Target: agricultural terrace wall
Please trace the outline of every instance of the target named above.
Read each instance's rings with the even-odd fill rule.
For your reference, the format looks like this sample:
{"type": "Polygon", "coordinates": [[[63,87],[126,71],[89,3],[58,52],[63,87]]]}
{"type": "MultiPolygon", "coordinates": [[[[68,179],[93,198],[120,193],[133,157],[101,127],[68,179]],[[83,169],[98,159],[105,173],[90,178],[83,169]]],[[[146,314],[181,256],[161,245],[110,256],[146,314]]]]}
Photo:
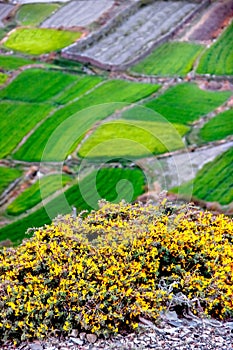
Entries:
{"type": "Polygon", "coordinates": [[[232,85],[233,83],[233,76],[231,75],[218,75],[212,74],[214,75],[210,74],[196,74],[195,72],[195,79],[200,79],[200,80],[204,78],[207,81],[212,81],[214,77],[214,79],[215,81],[220,82],[227,81],[231,83],[232,85]]]}
{"type": "Polygon", "coordinates": [[[0,27],[4,27],[4,23],[3,22],[7,17],[8,16],[9,16],[11,12],[14,8],[14,6],[6,3],[0,3],[0,27]]]}
{"type": "Polygon", "coordinates": [[[0,206],[1,206],[5,203],[7,202],[8,198],[8,197],[11,193],[16,187],[20,182],[22,179],[22,177],[18,178],[12,183],[8,186],[0,196],[0,206]]]}
{"type": "MultiPolygon", "coordinates": [[[[200,0],[192,1],[197,3],[199,5],[189,13],[179,24],[174,27],[166,34],[154,42],[154,44],[147,50],[141,53],[130,61],[125,64],[119,65],[105,64],[101,62],[90,57],[87,57],[78,53],[86,49],[93,44],[105,36],[112,31],[126,19],[132,15],[143,5],[151,4],[155,0],[140,0],[135,3],[129,5],[127,9],[125,9],[117,15],[104,26],[97,31],[91,34],[87,37],[82,39],[75,43],[63,49],[61,53],[62,57],[76,61],[80,61],[84,63],[89,63],[100,68],[104,70],[121,71],[125,70],[131,66],[137,63],[144,58],[153,51],[155,47],[173,38],[176,32],[182,28],[188,21],[198,13],[208,6],[211,2],[211,0],[200,0]]],[[[182,1],[184,0],[177,0],[182,1]]]]}
{"type": "Polygon", "coordinates": [[[92,33],[86,37],[73,44],[62,50],[62,53],[67,51],[74,46],[77,51],[81,51],[87,48],[92,44],[108,34],[110,32],[127,18],[134,14],[142,4],[149,3],[153,2],[153,0],[140,0],[136,2],[132,3],[130,1],[128,7],[119,12],[116,16],[111,19],[102,27],[98,30],[92,33]]]}

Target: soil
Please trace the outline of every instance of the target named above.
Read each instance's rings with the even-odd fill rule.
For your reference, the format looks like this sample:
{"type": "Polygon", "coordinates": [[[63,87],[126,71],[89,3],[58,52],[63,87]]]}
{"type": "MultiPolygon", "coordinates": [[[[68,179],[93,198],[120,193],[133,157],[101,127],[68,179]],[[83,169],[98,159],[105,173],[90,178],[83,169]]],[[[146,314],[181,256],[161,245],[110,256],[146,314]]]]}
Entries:
{"type": "Polygon", "coordinates": [[[214,3],[210,6],[197,23],[197,24],[192,27],[188,32],[185,37],[189,40],[202,41],[209,41],[217,38],[222,31],[229,23],[232,18],[233,14],[233,0],[223,0],[214,3]]]}

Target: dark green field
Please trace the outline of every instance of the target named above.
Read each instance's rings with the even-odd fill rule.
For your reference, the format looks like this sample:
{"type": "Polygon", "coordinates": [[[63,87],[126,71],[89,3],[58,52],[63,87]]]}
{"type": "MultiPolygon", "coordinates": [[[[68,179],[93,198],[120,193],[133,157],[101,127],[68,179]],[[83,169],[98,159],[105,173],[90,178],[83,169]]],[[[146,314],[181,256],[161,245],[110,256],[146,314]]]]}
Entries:
{"type": "Polygon", "coordinates": [[[128,201],[132,201],[144,191],[145,179],[143,172],[139,169],[102,168],[102,169],[94,171],[83,179],[79,184],[73,186],[66,191],[65,192],[66,202],[61,194],[51,201],[44,207],[29,215],[22,219],[0,229],[0,241],[8,238],[13,242],[17,243],[27,236],[25,236],[26,230],[30,227],[39,227],[47,223],[51,222],[51,218],[53,218],[59,214],[71,213],[71,206],[75,206],[78,212],[83,210],[98,209],[98,200],[104,198],[112,202],[119,202],[123,199],[128,201]]]}
{"type": "Polygon", "coordinates": [[[0,145],[0,157],[3,158],[10,154],[26,134],[40,121],[47,116],[52,107],[48,104],[36,104],[17,102],[0,102],[0,128],[1,132],[0,145]]]}
{"type": "Polygon", "coordinates": [[[167,42],[155,49],[152,53],[131,69],[134,72],[147,75],[170,76],[174,75],[181,76],[185,76],[188,72],[192,70],[193,66],[195,60],[203,49],[203,46],[197,44],[193,44],[184,42],[167,42]]]}
{"type": "Polygon", "coordinates": [[[0,68],[5,71],[9,71],[17,69],[25,65],[37,63],[35,61],[21,57],[6,55],[0,55],[0,68]]]}
{"type": "Polygon", "coordinates": [[[199,135],[200,139],[204,142],[209,142],[223,139],[231,135],[233,135],[233,109],[230,109],[218,115],[205,124],[200,131],[199,135]]]}
{"type": "Polygon", "coordinates": [[[213,161],[207,164],[199,171],[194,180],[184,184],[177,189],[173,190],[178,193],[183,194],[192,193],[193,197],[207,201],[216,201],[223,205],[227,205],[233,201],[233,185],[232,181],[233,175],[233,149],[231,148],[223,154],[219,156],[213,161]]]}
{"type": "Polygon", "coordinates": [[[206,73],[210,74],[221,75],[233,75],[233,45],[232,41],[233,33],[233,22],[223,33],[216,42],[212,44],[210,48],[205,52],[200,61],[199,65],[197,69],[197,73],[206,74],[206,73]]]}
{"type": "Polygon", "coordinates": [[[93,88],[102,81],[104,79],[98,76],[83,76],[78,79],[78,81],[73,84],[63,91],[56,97],[53,99],[56,103],[61,104],[65,104],[79,97],[84,94],[88,91],[93,88]]]}
{"type": "Polygon", "coordinates": [[[47,101],[57,94],[61,92],[67,87],[78,80],[77,76],[69,74],[64,73],[60,71],[49,71],[42,69],[29,69],[24,71],[14,79],[12,83],[7,86],[7,87],[0,91],[0,99],[14,100],[18,101],[31,102],[43,102],[47,101]]]}
{"type": "Polygon", "coordinates": [[[71,177],[67,175],[61,175],[63,176],[57,174],[53,175],[46,176],[39,180],[23,192],[8,206],[6,210],[7,214],[16,216],[22,214],[36,205],[41,202],[41,200],[46,198],[50,195],[59,190],[60,190],[71,181],[71,177]]]}
{"type": "Polygon", "coordinates": [[[223,103],[230,97],[232,93],[228,91],[217,92],[209,91],[202,90],[195,84],[182,83],[170,88],[163,94],[156,99],[152,101],[145,104],[144,106],[151,109],[160,114],[170,122],[172,123],[189,124],[195,121],[200,117],[213,110],[217,107],[223,103]]]}
{"type": "Polygon", "coordinates": [[[154,84],[143,84],[118,80],[113,80],[103,84],[90,93],[84,96],[77,101],[59,110],[36,130],[20,149],[14,154],[14,158],[29,161],[40,161],[43,156],[43,160],[64,160],[71,151],[74,150],[84,133],[88,131],[94,123],[112,114],[115,110],[120,109],[127,103],[133,103],[149,95],[158,90],[159,86],[154,84]],[[43,153],[49,140],[51,145],[46,150],[46,154],[43,153]],[[51,136],[58,127],[57,136],[53,138],[51,136]],[[77,117],[73,117],[76,113],[77,117]]]}
{"type": "Polygon", "coordinates": [[[20,170],[12,168],[0,166],[0,196],[2,193],[11,183],[22,175],[22,173],[20,170]]]}

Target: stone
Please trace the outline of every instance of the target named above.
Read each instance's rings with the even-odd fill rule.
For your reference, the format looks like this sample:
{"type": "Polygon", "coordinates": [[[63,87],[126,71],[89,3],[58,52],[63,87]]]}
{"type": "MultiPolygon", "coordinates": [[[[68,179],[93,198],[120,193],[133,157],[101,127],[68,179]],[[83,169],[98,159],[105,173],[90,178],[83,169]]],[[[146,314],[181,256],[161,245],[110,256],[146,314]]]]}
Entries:
{"type": "Polygon", "coordinates": [[[216,342],[221,343],[225,342],[224,341],[224,339],[220,336],[219,336],[215,338],[216,342]]]}
{"type": "Polygon", "coordinates": [[[89,342],[93,344],[96,342],[97,338],[98,337],[94,334],[87,334],[86,337],[88,342],[89,342]]]}
{"type": "Polygon", "coordinates": [[[77,338],[78,336],[78,330],[76,329],[72,329],[70,336],[73,337],[77,338]]]}
{"type": "Polygon", "coordinates": [[[29,344],[29,346],[30,350],[43,350],[43,346],[41,344],[37,343],[33,343],[29,344]]]}
{"type": "Polygon", "coordinates": [[[86,336],[86,333],[85,332],[81,332],[79,335],[79,337],[81,340],[85,340],[86,336]]]}
{"type": "Polygon", "coordinates": [[[74,343],[81,346],[82,345],[84,344],[83,340],[79,339],[80,338],[70,337],[70,340],[74,343]]]}
{"type": "Polygon", "coordinates": [[[191,337],[189,337],[185,339],[185,342],[189,344],[189,343],[193,343],[194,341],[195,340],[191,337]]]}

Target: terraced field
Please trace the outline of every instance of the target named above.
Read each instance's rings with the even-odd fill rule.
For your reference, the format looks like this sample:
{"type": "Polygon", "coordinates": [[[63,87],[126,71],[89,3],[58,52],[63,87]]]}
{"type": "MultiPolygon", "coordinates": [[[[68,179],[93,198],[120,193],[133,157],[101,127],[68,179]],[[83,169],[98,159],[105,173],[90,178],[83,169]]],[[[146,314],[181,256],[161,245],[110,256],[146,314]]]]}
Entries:
{"type": "Polygon", "coordinates": [[[35,104],[19,102],[5,102],[1,101],[0,104],[0,128],[1,132],[0,145],[0,158],[3,158],[10,154],[26,134],[30,132],[33,127],[40,121],[46,117],[52,108],[49,104],[35,104]]]}
{"type": "Polygon", "coordinates": [[[200,90],[196,84],[181,83],[169,89],[163,94],[158,98],[152,101],[145,104],[145,107],[150,108],[155,111],[159,113],[171,123],[190,124],[199,118],[199,117],[208,113],[223,103],[230,97],[232,93],[228,91],[216,92],[210,91],[200,90]]]}
{"type": "Polygon", "coordinates": [[[146,6],[142,6],[135,14],[131,16],[110,33],[102,38],[97,42],[80,52],[80,49],[76,49],[76,45],[73,45],[64,51],[65,52],[72,55],[76,55],[80,59],[90,60],[92,62],[109,65],[120,65],[129,63],[142,53],[146,51],[154,44],[156,40],[160,38],[166,33],[180,23],[198,4],[182,1],[157,1],[146,6]]]}
{"type": "MultiPolygon", "coordinates": [[[[193,73],[185,77],[192,69],[197,57],[203,54],[197,73],[232,74],[232,51],[231,46],[232,24],[209,49],[202,45],[180,41],[179,33],[167,43],[160,45],[146,58],[129,70],[124,71],[138,58],[151,50],[155,42],[177,26],[199,6],[198,2],[178,1],[155,1],[140,7],[138,11],[122,17],[122,21],[99,39],[80,51],[79,42],[64,50],[105,68],[105,72],[89,64],[69,60],[67,56],[61,57],[60,49],[80,38],[81,32],[57,30],[44,27],[51,26],[55,27],[87,26],[84,34],[101,27],[101,23],[109,24],[112,15],[121,9],[134,6],[137,1],[79,1],[70,1],[64,7],[59,1],[52,4],[29,4],[19,7],[16,18],[9,18],[6,25],[0,30],[0,38],[14,28],[7,41],[1,44],[0,67],[0,85],[8,77],[13,80],[5,87],[0,88],[0,158],[7,158],[2,163],[8,162],[18,168],[0,168],[0,190],[2,191],[17,178],[22,176],[20,184],[12,192],[16,197],[0,214],[1,225],[8,219],[13,223],[0,229],[0,241],[9,238],[16,242],[23,238],[28,227],[43,225],[60,213],[70,213],[73,204],[77,211],[95,209],[100,198],[116,201],[123,199],[131,201],[144,191],[145,177],[139,168],[122,168],[122,164],[128,164],[128,160],[143,162],[143,158],[153,155],[143,163],[167,159],[160,154],[177,150],[176,157],[184,155],[185,138],[188,131],[192,132],[199,118],[221,106],[233,93],[230,81],[218,81],[219,89],[228,91],[213,91],[199,89],[197,84],[203,84],[207,90],[216,77],[206,80],[193,73]],[[29,171],[33,161],[39,161],[46,174],[58,172],[56,162],[66,160],[63,171],[73,174],[80,174],[82,179],[77,183],[73,176],[50,175],[21,192],[29,183],[28,177],[22,175],[29,171]],[[38,26],[43,20],[42,28],[15,28],[17,22],[38,26]],[[40,68],[20,68],[26,64],[41,64],[40,68]],[[109,163],[107,168],[98,169],[103,160],[109,163]],[[64,191],[66,184],[69,189],[53,198],[57,190],[64,191]],[[41,196],[49,201],[44,208],[41,202],[41,196]],[[194,80],[185,83],[176,76],[183,78],[194,80]],[[23,53],[9,53],[12,49],[23,53]],[[52,10],[56,10],[54,16],[49,16],[52,10]],[[155,94],[161,86],[161,93],[155,94]],[[17,69],[23,70],[18,75],[17,69]],[[153,76],[144,77],[140,74],[153,76]]],[[[194,184],[194,196],[208,201],[217,200],[224,205],[232,201],[232,155],[230,151],[205,166],[197,175],[193,182],[184,185],[179,192],[189,190],[194,184]]],[[[205,124],[198,135],[201,143],[221,140],[233,134],[232,109],[218,115],[205,124]]],[[[183,164],[177,162],[170,170],[178,173],[183,171],[183,164]]],[[[200,154],[196,154],[195,172],[199,165],[200,154]]],[[[202,159],[208,159],[203,149],[202,159]]],[[[150,172],[154,165],[147,163],[150,172]]],[[[154,172],[151,179],[158,181],[154,172]]],[[[171,182],[173,187],[178,182],[171,182]]],[[[86,42],[84,37],[80,42],[86,42]]],[[[212,148],[210,153],[213,160],[212,148]]],[[[166,167],[161,170],[166,172],[166,167]]]]}
{"type": "Polygon", "coordinates": [[[75,0],[70,2],[66,5],[61,8],[53,15],[42,23],[42,27],[47,27],[58,28],[62,26],[67,27],[86,26],[90,24],[95,21],[109,9],[113,6],[114,2],[113,0],[100,0],[102,1],[91,0],[85,1],[75,0]]]}
{"type": "Polygon", "coordinates": [[[0,55],[0,69],[4,70],[5,71],[9,71],[17,69],[25,65],[27,65],[35,63],[34,61],[21,57],[6,55],[0,55]]]}
{"type": "Polygon", "coordinates": [[[71,177],[67,175],[62,175],[56,174],[54,175],[50,175],[43,177],[23,192],[8,206],[6,211],[8,215],[12,215],[16,216],[21,214],[25,212],[33,207],[52,194],[57,191],[60,190],[71,181],[71,177]]]}
{"type": "Polygon", "coordinates": [[[75,32],[41,28],[18,28],[10,34],[8,38],[4,44],[5,47],[12,50],[22,52],[26,54],[33,55],[39,55],[41,54],[59,50],[73,43],[80,38],[81,34],[80,32],[75,32]]]}
{"type": "Polygon", "coordinates": [[[93,172],[87,176],[78,184],[73,186],[65,192],[66,202],[62,195],[58,196],[50,202],[44,207],[31,214],[26,217],[0,229],[0,236],[2,240],[9,238],[16,243],[22,240],[25,236],[25,231],[30,227],[39,227],[44,224],[51,222],[51,217],[70,212],[72,205],[76,207],[78,211],[85,210],[89,210],[98,207],[98,201],[100,198],[104,198],[112,202],[118,202],[123,199],[130,201],[134,200],[139,195],[143,192],[145,181],[144,175],[142,171],[138,169],[125,169],[103,168],[93,172]]]}
{"type": "Polygon", "coordinates": [[[22,175],[22,172],[19,170],[18,169],[1,166],[0,167],[0,196],[4,190],[15,180],[22,175]]]}
{"type": "Polygon", "coordinates": [[[56,3],[35,3],[33,4],[26,4],[21,6],[17,12],[16,16],[16,20],[22,25],[38,26],[39,25],[47,18],[60,8],[60,4],[56,3]]]}
{"type": "Polygon", "coordinates": [[[6,81],[8,77],[7,74],[1,73],[0,71],[0,85],[4,84],[6,81]]]}
{"type": "Polygon", "coordinates": [[[12,10],[13,10],[14,6],[13,6],[9,4],[0,3],[0,27],[4,27],[4,25],[3,21],[12,10]]]}
{"type": "Polygon", "coordinates": [[[209,73],[207,74],[224,75],[233,75],[233,47],[232,43],[233,31],[233,22],[224,32],[216,42],[212,44],[212,46],[205,52],[201,58],[197,71],[199,73],[204,74],[209,73]]]}
{"type": "Polygon", "coordinates": [[[99,159],[111,159],[115,158],[136,159],[176,150],[185,147],[181,137],[188,131],[189,127],[179,124],[175,124],[147,121],[132,121],[118,120],[110,123],[104,123],[93,133],[81,147],[79,151],[79,156],[88,159],[99,159]]]}
{"type": "Polygon", "coordinates": [[[79,97],[96,86],[98,84],[103,81],[103,78],[98,76],[84,76],[79,78],[78,77],[78,81],[68,88],[60,93],[59,96],[55,97],[53,100],[57,103],[61,104],[65,104],[79,97]]]}
{"type": "Polygon", "coordinates": [[[42,69],[29,69],[24,71],[14,79],[12,83],[7,86],[7,87],[0,91],[0,99],[4,100],[8,100],[29,102],[33,102],[37,103],[44,102],[50,100],[54,96],[61,92],[72,83],[78,81],[77,76],[69,74],[66,74],[60,71],[49,71],[42,69]]]}
{"type": "Polygon", "coordinates": [[[116,110],[122,108],[126,104],[135,102],[149,95],[158,90],[159,86],[154,84],[146,84],[134,83],[121,80],[111,80],[98,87],[89,94],[85,95],[77,101],[57,111],[38,128],[18,151],[14,154],[14,158],[29,161],[40,161],[46,148],[46,152],[42,159],[48,161],[54,160],[61,161],[65,159],[70,152],[74,150],[84,133],[88,131],[94,123],[105,118],[110,115],[116,110]],[[56,137],[52,138],[50,137],[58,127],[56,137]],[[50,139],[49,147],[45,148],[49,140],[50,139]]]}
{"type": "Polygon", "coordinates": [[[192,193],[194,197],[208,201],[216,201],[223,205],[230,204],[233,200],[233,185],[232,187],[233,169],[232,165],[233,163],[233,149],[231,148],[223,154],[219,156],[212,162],[206,164],[198,173],[194,180],[187,183],[179,187],[179,194],[184,193],[192,193]]]}
{"type": "Polygon", "coordinates": [[[167,42],[157,48],[148,56],[139,63],[131,68],[132,71],[137,73],[149,75],[167,76],[176,75],[180,76],[184,76],[192,70],[194,62],[200,53],[203,49],[203,46],[197,44],[193,44],[184,42],[167,42]]]}
{"type": "Polygon", "coordinates": [[[231,135],[233,135],[233,109],[231,109],[219,114],[204,125],[200,131],[199,135],[201,140],[205,142],[209,142],[223,139],[231,135]]]}

